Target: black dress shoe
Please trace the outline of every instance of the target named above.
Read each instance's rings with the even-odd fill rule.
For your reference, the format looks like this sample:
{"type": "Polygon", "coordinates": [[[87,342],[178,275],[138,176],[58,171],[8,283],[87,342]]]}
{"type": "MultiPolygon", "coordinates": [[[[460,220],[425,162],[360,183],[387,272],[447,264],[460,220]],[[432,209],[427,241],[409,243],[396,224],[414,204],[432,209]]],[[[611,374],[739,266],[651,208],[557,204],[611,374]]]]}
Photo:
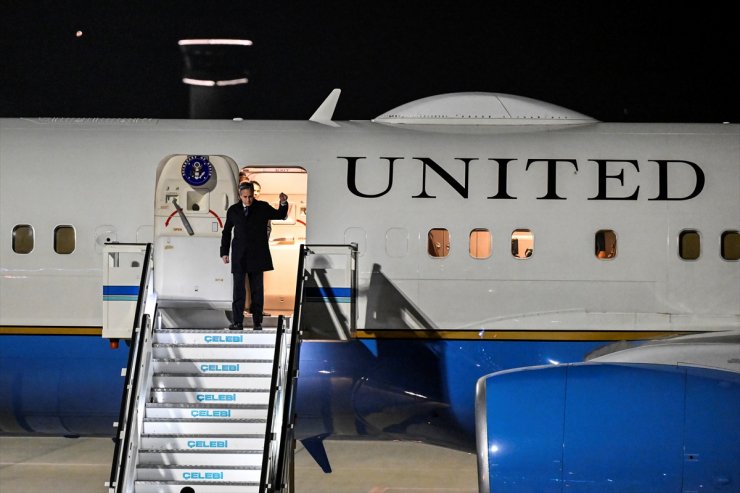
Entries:
{"type": "Polygon", "coordinates": [[[243,330],[243,324],[241,323],[233,323],[229,326],[229,330],[243,330]]]}
{"type": "Polygon", "coordinates": [[[258,325],[254,326],[253,330],[257,331],[258,330],[262,330],[262,326],[261,325],[258,325]]]}

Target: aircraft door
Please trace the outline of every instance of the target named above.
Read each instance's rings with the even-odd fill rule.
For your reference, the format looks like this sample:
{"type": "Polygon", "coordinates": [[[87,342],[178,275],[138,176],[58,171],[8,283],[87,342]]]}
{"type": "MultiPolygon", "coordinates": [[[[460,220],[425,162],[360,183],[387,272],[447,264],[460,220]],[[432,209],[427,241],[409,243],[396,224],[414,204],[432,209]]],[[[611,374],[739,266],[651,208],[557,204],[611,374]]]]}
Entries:
{"type": "Polygon", "coordinates": [[[160,299],[203,301],[228,303],[232,298],[229,266],[224,265],[219,255],[220,241],[227,210],[237,199],[238,168],[233,160],[225,156],[213,155],[182,155],[170,155],[159,164],[155,192],[154,249],[154,272],[155,290],[160,299]]]}
{"type": "MultiPolygon", "coordinates": [[[[275,270],[264,272],[264,312],[270,315],[291,315],[294,309],[297,271],[300,245],[306,242],[307,218],[307,172],[302,167],[247,166],[239,170],[239,182],[246,181],[253,183],[255,199],[267,202],[274,208],[279,207],[279,193],[288,195],[289,210],[285,220],[272,220],[269,224],[269,246],[274,268],[275,270]]],[[[247,308],[250,304],[249,291],[247,286],[247,308]]]]}

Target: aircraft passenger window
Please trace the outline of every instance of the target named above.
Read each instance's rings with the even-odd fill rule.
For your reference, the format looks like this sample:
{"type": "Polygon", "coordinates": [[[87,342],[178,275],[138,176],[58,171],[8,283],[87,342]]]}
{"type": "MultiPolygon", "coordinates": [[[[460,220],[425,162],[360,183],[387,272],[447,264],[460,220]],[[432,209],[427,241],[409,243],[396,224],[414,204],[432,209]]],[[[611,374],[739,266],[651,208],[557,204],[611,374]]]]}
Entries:
{"type": "Polygon", "coordinates": [[[73,227],[68,225],[62,225],[56,227],[54,231],[54,251],[59,254],[71,254],[75,249],[75,231],[73,227]]]}
{"type": "Polygon", "coordinates": [[[408,254],[409,232],[404,228],[391,228],[386,231],[386,241],[385,245],[386,253],[389,257],[398,258],[404,257],[408,254]]]}
{"type": "Polygon", "coordinates": [[[685,260],[695,260],[699,258],[700,254],[700,238],[699,233],[695,230],[684,230],[679,235],[679,257],[685,260]]]}
{"type": "Polygon", "coordinates": [[[470,234],[469,241],[469,252],[471,257],[478,259],[485,259],[491,256],[492,250],[492,237],[490,231],[487,229],[473,229],[470,234]]]}
{"type": "Polygon", "coordinates": [[[721,255],[723,259],[736,261],[740,259],[740,233],[737,231],[724,231],[721,237],[721,255]]]}
{"type": "Polygon", "coordinates": [[[15,253],[24,254],[30,253],[34,247],[34,232],[32,226],[23,224],[25,225],[17,225],[13,228],[12,237],[12,248],[15,253]]]}
{"type": "Polygon", "coordinates": [[[612,230],[599,230],[595,235],[595,254],[598,259],[610,259],[616,257],[616,251],[617,241],[615,232],[612,230]]]}
{"type": "Polygon", "coordinates": [[[520,259],[525,259],[530,257],[533,255],[534,247],[534,235],[529,229],[518,229],[512,232],[511,250],[513,257],[520,259]]]}
{"type": "Polygon", "coordinates": [[[434,228],[429,231],[428,236],[428,253],[430,256],[439,258],[448,256],[450,248],[449,230],[442,228],[434,228]]]}

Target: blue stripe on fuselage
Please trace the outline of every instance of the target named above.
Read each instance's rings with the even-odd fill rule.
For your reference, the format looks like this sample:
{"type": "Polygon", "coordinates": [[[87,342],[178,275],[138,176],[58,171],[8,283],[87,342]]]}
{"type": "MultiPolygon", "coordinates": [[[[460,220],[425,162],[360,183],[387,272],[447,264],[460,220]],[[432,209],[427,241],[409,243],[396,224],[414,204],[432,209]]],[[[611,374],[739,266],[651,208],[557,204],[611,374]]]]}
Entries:
{"type": "Polygon", "coordinates": [[[347,303],[351,302],[351,288],[345,288],[306,287],[304,293],[305,300],[311,302],[330,301],[338,303],[347,303]]]}
{"type": "Polygon", "coordinates": [[[103,285],[103,296],[133,296],[138,297],[139,291],[139,286],[131,286],[109,285],[103,285]]]}

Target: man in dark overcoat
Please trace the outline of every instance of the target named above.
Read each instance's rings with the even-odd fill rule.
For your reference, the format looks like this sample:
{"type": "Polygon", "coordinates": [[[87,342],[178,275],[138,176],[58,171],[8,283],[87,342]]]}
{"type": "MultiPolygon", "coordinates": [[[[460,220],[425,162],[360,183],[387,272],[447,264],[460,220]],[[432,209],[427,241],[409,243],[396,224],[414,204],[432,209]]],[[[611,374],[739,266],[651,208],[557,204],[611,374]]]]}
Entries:
{"type": "Polygon", "coordinates": [[[249,182],[244,182],[239,185],[239,194],[240,200],[228,209],[221,239],[220,254],[225,264],[231,263],[231,271],[233,275],[233,302],[232,306],[233,320],[229,328],[233,330],[243,330],[243,314],[246,297],[245,286],[245,277],[249,281],[251,304],[250,310],[252,314],[255,330],[261,330],[264,300],[263,273],[274,269],[269,248],[267,226],[269,220],[281,220],[286,218],[288,210],[287,194],[280,193],[280,206],[276,210],[266,202],[255,199],[253,185],[249,182]],[[234,232],[232,242],[232,228],[234,232]],[[228,255],[231,247],[231,256],[228,255]]]}

